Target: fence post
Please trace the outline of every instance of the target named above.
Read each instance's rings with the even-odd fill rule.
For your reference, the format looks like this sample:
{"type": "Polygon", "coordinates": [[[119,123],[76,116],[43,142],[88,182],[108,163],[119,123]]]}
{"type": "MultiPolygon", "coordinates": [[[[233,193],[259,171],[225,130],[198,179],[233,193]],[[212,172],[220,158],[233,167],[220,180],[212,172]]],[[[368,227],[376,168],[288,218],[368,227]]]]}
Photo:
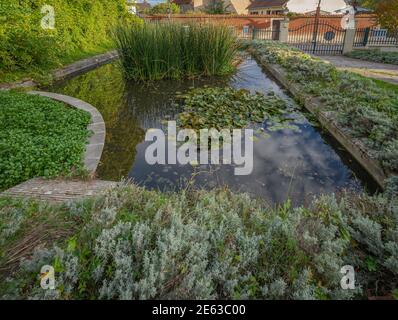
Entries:
{"type": "Polygon", "coordinates": [[[253,26],[252,33],[252,40],[256,39],[256,35],[257,31],[255,26],[253,26]]]}
{"type": "Polygon", "coordinates": [[[288,35],[289,23],[289,19],[287,18],[285,18],[280,24],[279,41],[282,42],[287,43],[288,41],[288,35]]]}
{"type": "Polygon", "coordinates": [[[348,28],[346,30],[343,47],[343,54],[345,54],[353,51],[356,32],[356,22],[354,19],[354,24],[348,28]]]}

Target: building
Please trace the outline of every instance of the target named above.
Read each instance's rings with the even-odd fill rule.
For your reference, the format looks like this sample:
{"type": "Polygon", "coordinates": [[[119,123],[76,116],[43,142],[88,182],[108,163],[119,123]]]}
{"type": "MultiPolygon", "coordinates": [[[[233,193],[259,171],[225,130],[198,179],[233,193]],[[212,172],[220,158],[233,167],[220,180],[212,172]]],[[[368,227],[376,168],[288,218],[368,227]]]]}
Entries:
{"type": "Polygon", "coordinates": [[[151,7],[151,6],[148,2],[144,0],[143,2],[138,3],[138,2],[134,4],[136,9],[137,13],[143,13],[145,11],[150,9],[151,7]]]}
{"type": "Polygon", "coordinates": [[[150,9],[151,7],[151,5],[145,0],[144,1],[139,3],[134,0],[128,0],[126,1],[128,12],[132,14],[138,14],[142,13],[146,10],[150,9]]]}
{"type": "Polygon", "coordinates": [[[198,10],[199,6],[199,2],[203,2],[204,1],[186,0],[170,0],[171,2],[179,6],[180,7],[180,11],[181,13],[185,13],[189,11],[194,11],[195,9],[195,1],[196,3],[196,10],[198,10]]]}
{"type": "Polygon", "coordinates": [[[288,10],[287,8],[288,0],[253,0],[251,2],[247,8],[249,14],[284,14],[288,10]]]}
{"type": "Polygon", "coordinates": [[[206,8],[210,6],[214,3],[218,1],[222,1],[226,12],[236,14],[247,14],[248,12],[247,8],[251,2],[250,0],[170,0],[174,3],[180,7],[182,13],[189,11],[205,11],[206,8]]]}
{"type": "MultiPolygon", "coordinates": [[[[289,0],[287,6],[290,12],[303,14],[316,9],[319,1],[317,0],[289,0]]],[[[321,3],[321,10],[332,13],[336,10],[337,10],[347,6],[344,0],[322,0],[321,3]]]]}
{"type": "MultiPolygon", "coordinates": [[[[320,15],[330,15],[333,13],[328,11],[323,10],[320,10],[320,15]]],[[[306,12],[303,14],[310,15],[316,15],[317,11],[318,10],[313,10],[311,11],[306,12]]]]}
{"type": "MultiPolygon", "coordinates": [[[[334,11],[335,13],[340,14],[344,14],[348,13],[353,10],[353,8],[349,6],[342,8],[334,11]]],[[[357,14],[366,13],[370,13],[373,11],[367,8],[357,7],[355,11],[356,11],[357,14]]]]}

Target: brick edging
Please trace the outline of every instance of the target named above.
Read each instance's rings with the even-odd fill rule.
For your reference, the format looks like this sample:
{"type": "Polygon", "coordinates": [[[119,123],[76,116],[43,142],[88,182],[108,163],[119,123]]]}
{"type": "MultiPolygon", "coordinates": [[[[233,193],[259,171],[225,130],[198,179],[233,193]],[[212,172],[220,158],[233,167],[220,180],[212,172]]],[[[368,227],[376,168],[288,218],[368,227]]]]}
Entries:
{"type": "Polygon", "coordinates": [[[321,125],[328,130],[328,131],[358,162],[374,179],[383,190],[385,187],[385,180],[389,177],[382,168],[381,163],[370,156],[366,149],[360,144],[353,141],[335,121],[328,116],[328,112],[319,110],[322,108],[322,102],[318,99],[313,97],[309,97],[301,93],[302,91],[300,86],[289,81],[284,70],[280,66],[268,64],[269,63],[260,62],[261,66],[265,68],[274,78],[300,102],[304,105],[306,109],[316,116],[321,125]]]}
{"type": "Polygon", "coordinates": [[[69,96],[50,92],[38,91],[30,91],[29,94],[39,95],[45,97],[51,98],[51,99],[65,103],[78,109],[83,110],[90,113],[91,117],[91,122],[88,126],[87,129],[92,131],[93,133],[89,140],[88,144],[86,144],[86,149],[84,157],[84,165],[87,170],[93,175],[94,175],[99,164],[104,146],[105,142],[106,129],[104,120],[101,114],[95,107],[88,103],[76,98],[69,96]]]}

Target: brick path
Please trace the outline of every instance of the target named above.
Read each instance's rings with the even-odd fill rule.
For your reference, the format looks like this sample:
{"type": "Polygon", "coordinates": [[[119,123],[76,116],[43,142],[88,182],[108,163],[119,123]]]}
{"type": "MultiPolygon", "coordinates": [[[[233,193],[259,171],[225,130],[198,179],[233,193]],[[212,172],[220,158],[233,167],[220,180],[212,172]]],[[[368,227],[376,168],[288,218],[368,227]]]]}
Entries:
{"type": "Polygon", "coordinates": [[[33,198],[41,200],[60,202],[98,195],[113,187],[117,184],[116,182],[99,180],[92,180],[88,181],[80,180],[63,180],[61,179],[49,180],[41,178],[34,178],[5,191],[0,195],[4,196],[8,196],[24,198],[33,198]]]}
{"type": "Polygon", "coordinates": [[[369,77],[385,81],[398,85],[398,65],[385,64],[372,62],[340,56],[317,56],[320,58],[335,65],[337,68],[357,73],[367,77],[369,77]]]}

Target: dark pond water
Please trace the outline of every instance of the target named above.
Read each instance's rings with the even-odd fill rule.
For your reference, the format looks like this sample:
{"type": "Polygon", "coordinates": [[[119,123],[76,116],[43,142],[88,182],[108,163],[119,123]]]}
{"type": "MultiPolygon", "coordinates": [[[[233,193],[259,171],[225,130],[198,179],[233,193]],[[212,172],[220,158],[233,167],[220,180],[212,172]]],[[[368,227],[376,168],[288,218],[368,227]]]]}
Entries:
{"type": "Polygon", "coordinates": [[[365,189],[373,190],[375,186],[373,181],[347,154],[343,149],[339,146],[311,120],[308,114],[299,109],[278,85],[265,74],[253,59],[247,57],[240,66],[236,74],[228,78],[205,80],[161,81],[151,85],[132,83],[125,84],[117,63],[109,64],[54,85],[50,90],[79,98],[92,104],[99,110],[105,119],[107,132],[105,148],[98,171],[99,178],[113,180],[128,178],[143,186],[165,190],[174,190],[185,186],[188,180],[197,186],[208,188],[227,184],[232,190],[248,192],[254,196],[259,196],[273,204],[285,201],[289,196],[295,204],[302,203],[313,195],[324,193],[338,192],[343,189],[361,190],[365,189]],[[166,120],[174,119],[179,111],[177,95],[193,88],[205,85],[229,85],[236,88],[243,88],[264,93],[272,91],[287,101],[289,106],[289,112],[301,120],[297,125],[300,130],[285,129],[271,133],[269,138],[259,134],[254,143],[254,168],[252,174],[245,176],[235,176],[232,165],[195,166],[189,165],[148,165],[145,160],[145,149],[151,143],[144,141],[145,131],[150,128],[164,128],[166,120]]]}

